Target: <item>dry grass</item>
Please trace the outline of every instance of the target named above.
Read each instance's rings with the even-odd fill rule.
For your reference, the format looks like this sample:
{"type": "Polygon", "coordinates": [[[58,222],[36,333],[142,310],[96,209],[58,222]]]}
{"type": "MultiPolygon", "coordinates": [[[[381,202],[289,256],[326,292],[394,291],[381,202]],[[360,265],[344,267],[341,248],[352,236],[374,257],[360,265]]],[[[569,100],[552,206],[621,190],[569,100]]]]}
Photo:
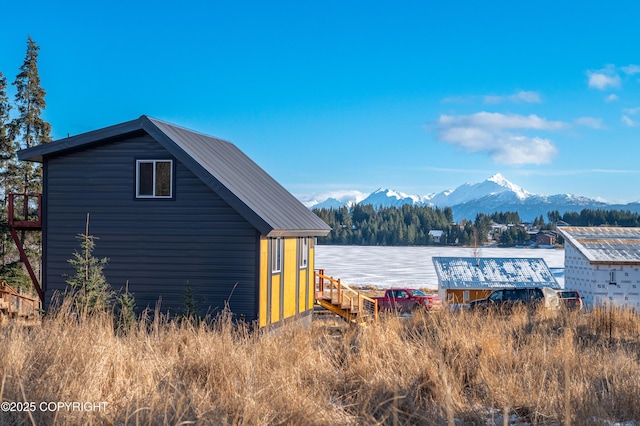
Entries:
{"type": "Polygon", "coordinates": [[[222,318],[210,326],[169,323],[160,318],[141,320],[127,335],[114,334],[111,317],[96,317],[79,321],[66,314],[51,316],[38,327],[11,325],[0,329],[1,396],[3,401],[52,402],[107,402],[106,410],[87,412],[60,410],[53,412],[0,412],[1,424],[241,424],[260,425],[283,424],[326,425],[367,424],[485,424],[492,420],[502,425],[499,417],[505,408],[531,424],[600,424],[606,421],[640,420],[640,319],[630,312],[563,313],[559,315],[522,311],[507,318],[465,313],[452,314],[445,312],[411,318],[392,317],[369,327],[328,327],[324,321],[317,321],[311,329],[292,324],[271,333],[255,332],[222,318]]]}

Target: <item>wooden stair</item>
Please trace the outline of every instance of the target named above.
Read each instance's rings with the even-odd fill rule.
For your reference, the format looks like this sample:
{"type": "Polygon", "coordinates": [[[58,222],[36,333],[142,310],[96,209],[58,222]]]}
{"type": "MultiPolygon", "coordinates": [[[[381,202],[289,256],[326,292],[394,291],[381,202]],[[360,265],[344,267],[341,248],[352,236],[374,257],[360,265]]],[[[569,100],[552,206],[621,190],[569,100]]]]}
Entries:
{"type": "Polygon", "coordinates": [[[318,305],[336,314],[346,321],[361,324],[373,321],[378,322],[378,304],[375,299],[368,297],[344,284],[338,279],[325,275],[324,270],[320,269],[315,271],[315,300],[318,305]]]}
{"type": "Polygon", "coordinates": [[[5,316],[9,318],[38,319],[41,311],[41,302],[39,297],[32,297],[21,294],[3,281],[0,281],[0,315],[5,316]]]}

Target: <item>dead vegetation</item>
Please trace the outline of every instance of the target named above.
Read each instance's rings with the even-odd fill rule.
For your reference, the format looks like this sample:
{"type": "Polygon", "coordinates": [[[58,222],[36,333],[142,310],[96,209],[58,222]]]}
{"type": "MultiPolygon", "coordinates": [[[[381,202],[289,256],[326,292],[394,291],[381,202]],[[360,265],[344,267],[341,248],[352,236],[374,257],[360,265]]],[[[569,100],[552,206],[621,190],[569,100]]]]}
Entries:
{"type": "Polygon", "coordinates": [[[80,411],[61,409],[54,411],[0,412],[0,424],[295,424],[314,425],[377,424],[502,424],[500,417],[505,411],[530,424],[601,424],[607,421],[640,420],[640,319],[629,311],[550,314],[546,312],[520,311],[509,317],[443,312],[410,318],[393,317],[366,327],[338,327],[330,321],[318,320],[311,329],[292,324],[269,333],[234,324],[227,315],[210,325],[170,322],[160,317],[142,318],[126,333],[114,332],[113,319],[103,314],[80,320],[68,314],[49,315],[38,328],[12,325],[0,329],[1,398],[6,402],[106,402],[106,410],[80,411]]]}

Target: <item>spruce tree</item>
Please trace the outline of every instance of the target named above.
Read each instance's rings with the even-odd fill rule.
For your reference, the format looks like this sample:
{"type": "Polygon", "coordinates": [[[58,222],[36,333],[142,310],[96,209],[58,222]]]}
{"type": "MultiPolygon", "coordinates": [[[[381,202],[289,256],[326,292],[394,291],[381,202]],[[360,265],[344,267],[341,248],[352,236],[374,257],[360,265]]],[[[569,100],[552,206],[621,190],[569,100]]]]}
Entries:
{"type": "Polygon", "coordinates": [[[8,193],[12,191],[11,185],[12,179],[15,175],[15,156],[16,152],[15,145],[10,136],[10,118],[9,114],[11,107],[6,91],[7,85],[7,80],[0,71],[0,160],[2,163],[0,166],[0,184],[3,191],[4,206],[6,207],[6,198],[8,193]]]}
{"type": "Polygon", "coordinates": [[[114,326],[117,332],[125,334],[130,331],[136,320],[135,309],[135,299],[133,294],[129,292],[128,285],[128,281],[124,291],[115,296],[115,307],[114,326]]]}
{"type": "Polygon", "coordinates": [[[10,120],[9,113],[11,106],[6,90],[7,86],[7,80],[0,71],[0,175],[0,189],[2,192],[0,212],[1,217],[0,222],[0,229],[2,264],[5,265],[5,256],[9,246],[8,241],[7,202],[8,194],[14,190],[16,172],[15,153],[16,153],[15,146],[10,136],[9,131],[10,120]]]}
{"type": "MultiPolygon", "coordinates": [[[[18,116],[10,122],[10,136],[18,148],[27,148],[51,141],[50,132],[50,124],[42,119],[42,114],[46,106],[45,96],[47,92],[41,87],[37,64],[39,48],[29,35],[25,59],[13,85],[16,86],[15,105],[18,111],[18,116]]],[[[22,181],[20,190],[26,193],[41,193],[41,167],[31,162],[19,162],[20,174],[22,181]]]]}
{"type": "Polygon", "coordinates": [[[71,288],[71,292],[67,295],[72,297],[74,310],[79,313],[85,314],[93,314],[99,312],[105,312],[111,309],[114,294],[103,273],[103,268],[109,263],[107,258],[98,259],[94,256],[95,242],[96,237],[88,235],[88,225],[86,233],[76,236],[80,241],[80,250],[73,252],[73,258],[68,261],[75,271],[74,276],[68,276],[66,282],[71,288]]]}

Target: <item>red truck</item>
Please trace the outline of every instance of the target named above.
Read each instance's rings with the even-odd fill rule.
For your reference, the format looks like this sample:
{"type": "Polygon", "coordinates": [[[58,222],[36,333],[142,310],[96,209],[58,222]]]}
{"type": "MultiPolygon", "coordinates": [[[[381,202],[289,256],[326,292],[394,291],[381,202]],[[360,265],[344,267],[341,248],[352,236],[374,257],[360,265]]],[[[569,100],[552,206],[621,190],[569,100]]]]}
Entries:
{"type": "Polygon", "coordinates": [[[418,289],[406,288],[393,288],[386,290],[384,297],[376,297],[378,304],[378,310],[384,310],[402,312],[411,312],[419,309],[423,309],[428,311],[442,309],[442,299],[437,295],[429,295],[418,289]]]}

